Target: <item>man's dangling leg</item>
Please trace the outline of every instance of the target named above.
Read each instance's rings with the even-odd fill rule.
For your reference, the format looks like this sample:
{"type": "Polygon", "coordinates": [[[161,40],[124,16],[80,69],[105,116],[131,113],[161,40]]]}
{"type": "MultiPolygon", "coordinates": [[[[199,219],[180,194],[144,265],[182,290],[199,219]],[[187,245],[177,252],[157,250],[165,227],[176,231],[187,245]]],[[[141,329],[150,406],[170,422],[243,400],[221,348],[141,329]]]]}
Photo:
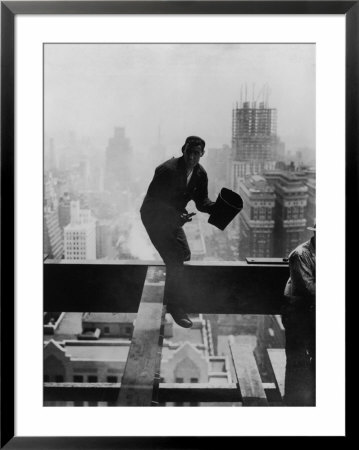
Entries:
{"type": "Polygon", "coordinates": [[[190,320],[183,307],[185,291],[184,270],[183,262],[190,260],[191,255],[186,236],[182,228],[178,227],[176,230],[174,248],[177,250],[171,254],[172,258],[167,258],[166,263],[166,274],[165,297],[165,301],[167,304],[167,310],[172,316],[176,323],[184,328],[188,328],[192,326],[192,321],[190,320]]]}
{"type": "Polygon", "coordinates": [[[178,324],[183,327],[188,328],[192,326],[192,323],[183,309],[183,296],[181,295],[184,285],[184,271],[183,262],[190,260],[191,254],[185,234],[181,226],[173,227],[160,221],[154,221],[148,220],[142,214],[142,220],[148,234],[154,246],[159,253],[166,265],[166,279],[164,293],[164,302],[167,306],[167,310],[178,324]]]}

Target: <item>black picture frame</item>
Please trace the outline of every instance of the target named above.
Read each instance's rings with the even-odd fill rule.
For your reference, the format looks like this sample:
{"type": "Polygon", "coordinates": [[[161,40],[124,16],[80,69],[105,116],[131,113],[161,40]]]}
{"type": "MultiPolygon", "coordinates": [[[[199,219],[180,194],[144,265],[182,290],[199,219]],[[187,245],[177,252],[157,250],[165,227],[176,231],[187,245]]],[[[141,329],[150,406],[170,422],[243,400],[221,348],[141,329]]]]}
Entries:
{"type": "MultiPolygon", "coordinates": [[[[15,16],[21,14],[189,14],[334,14],[345,15],[346,25],[346,224],[346,243],[351,242],[355,235],[356,222],[348,219],[351,210],[357,205],[358,183],[358,162],[359,134],[357,130],[359,119],[359,1],[184,1],[133,1],[1,1],[1,212],[1,380],[1,448],[12,449],[62,449],[169,448],[197,448],[209,445],[216,445],[216,438],[190,437],[175,438],[162,437],[35,437],[15,436],[14,375],[14,231],[14,105],[15,16]]],[[[346,274],[346,293],[350,290],[349,282],[353,283],[346,274]]],[[[346,266],[349,267],[349,252],[346,251],[346,266]]],[[[221,445],[225,444],[226,438],[221,437],[221,445]]]]}

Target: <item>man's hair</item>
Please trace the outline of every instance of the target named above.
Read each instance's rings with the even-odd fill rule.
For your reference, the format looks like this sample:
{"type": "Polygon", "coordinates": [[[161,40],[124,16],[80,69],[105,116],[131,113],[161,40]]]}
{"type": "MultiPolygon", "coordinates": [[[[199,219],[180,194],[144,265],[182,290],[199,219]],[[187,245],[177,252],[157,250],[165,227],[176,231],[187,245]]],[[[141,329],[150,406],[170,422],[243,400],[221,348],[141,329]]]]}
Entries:
{"type": "Polygon", "coordinates": [[[182,147],[182,154],[186,149],[190,148],[200,146],[202,150],[202,156],[204,153],[205,141],[201,138],[197,136],[190,136],[188,137],[187,137],[185,142],[183,146],[182,147]]]}

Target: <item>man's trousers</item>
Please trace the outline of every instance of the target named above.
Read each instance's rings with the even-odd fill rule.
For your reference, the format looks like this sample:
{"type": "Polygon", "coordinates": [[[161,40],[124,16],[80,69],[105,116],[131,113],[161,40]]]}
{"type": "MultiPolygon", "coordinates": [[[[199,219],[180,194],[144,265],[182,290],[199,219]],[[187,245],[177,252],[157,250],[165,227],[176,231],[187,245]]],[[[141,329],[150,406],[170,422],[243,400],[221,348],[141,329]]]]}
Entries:
{"type": "Polygon", "coordinates": [[[156,217],[152,214],[141,213],[141,218],[151,241],[166,265],[166,279],[164,295],[164,302],[168,305],[181,305],[183,300],[181,293],[183,289],[184,261],[189,261],[191,257],[191,253],[189,247],[187,239],[179,220],[177,222],[166,220],[166,217],[156,217]]]}
{"type": "Polygon", "coordinates": [[[286,359],[285,392],[284,402],[288,406],[315,406],[315,367],[316,363],[315,359],[315,306],[299,301],[293,301],[285,306],[282,315],[282,322],[285,328],[286,344],[286,359]]]}

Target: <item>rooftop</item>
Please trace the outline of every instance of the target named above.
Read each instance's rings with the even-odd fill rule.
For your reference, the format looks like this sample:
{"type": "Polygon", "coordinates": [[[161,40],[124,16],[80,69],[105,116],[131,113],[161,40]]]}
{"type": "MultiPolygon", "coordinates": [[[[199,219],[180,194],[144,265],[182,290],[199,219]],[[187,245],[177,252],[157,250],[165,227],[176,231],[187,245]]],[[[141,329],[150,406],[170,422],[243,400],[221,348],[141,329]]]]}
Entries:
{"type": "Polygon", "coordinates": [[[82,321],[88,323],[110,323],[133,324],[134,320],[136,319],[137,315],[136,313],[94,313],[88,312],[83,315],[82,321]]]}
{"type": "Polygon", "coordinates": [[[64,348],[67,356],[68,356],[72,359],[78,359],[90,361],[126,361],[128,355],[130,344],[128,341],[127,345],[113,345],[109,346],[89,344],[90,345],[67,345],[65,340],[64,344],[64,348]]]}
{"type": "Polygon", "coordinates": [[[73,224],[69,224],[64,227],[64,231],[75,231],[92,230],[95,225],[95,221],[89,223],[73,224]]]}

